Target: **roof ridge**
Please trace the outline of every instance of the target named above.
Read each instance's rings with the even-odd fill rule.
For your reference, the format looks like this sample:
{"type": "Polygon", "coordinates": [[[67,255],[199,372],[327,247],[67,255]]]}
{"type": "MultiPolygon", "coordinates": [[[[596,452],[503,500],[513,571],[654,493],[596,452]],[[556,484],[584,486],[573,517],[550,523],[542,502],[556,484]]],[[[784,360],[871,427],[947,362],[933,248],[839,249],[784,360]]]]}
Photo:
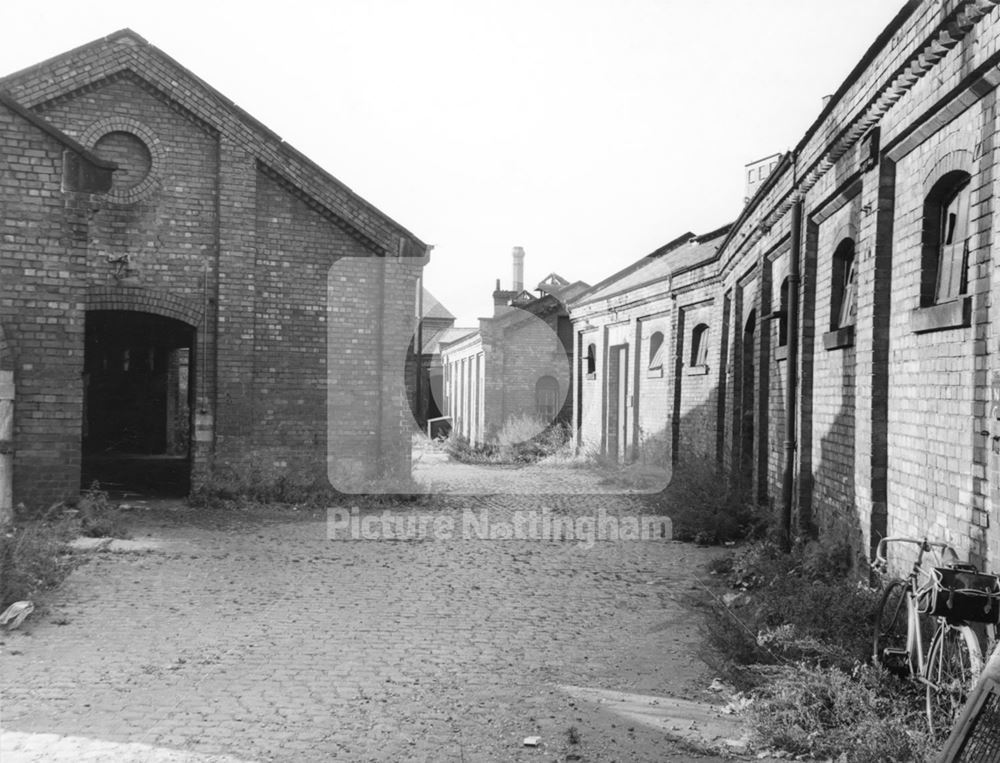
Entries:
{"type": "MultiPolygon", "coordinates": [[[[345,222],[389,253],[395,253],[395,246],[388,240],[391,235],[400,235],[410,239],[418,246],[427,247],[418,237],[321,166],[293,146],[205,80],[131,29],[126,27],[0,78],[0,87],[17,82],[22,84],[63,60],[91,53],[99,55],[101,46],[110,43],[132,48],[133,63],[142,63],[135,48],[142,48],[147,55],[156,57],[198,86],[217,107],[231,112],[233,121],[248,132],[243,147],[262,164],[267,165],[275,159],[290,160],[300,166],[292,179],[284,172],[278,173],[301,191],[343,217],[345,222]],[[369,226],[361,224],[368,215],[375,218],[369,226]],[[324,195],[322,187],[325,183],[330,186],[324,195]]],[[[190,110],[181,88],[164,88],[163,74],[156,78],[150,66],[130,67],[128,61],[122,60],[121,65],[163,92],[164,96],[190,110]]],[[[96,71],[83,71],[80,76],[86,78],[88,84],[103,78],[108,72],[96,71]]],[[[212,121],[209,114],[204,114],[204,121],[222,131],[227,131],[225,122],[212,121]]],[[[39,104],[49,99],[43,92],[39,104]]],[[[59,85],[53,81],[52,87],[59,85]]]]}

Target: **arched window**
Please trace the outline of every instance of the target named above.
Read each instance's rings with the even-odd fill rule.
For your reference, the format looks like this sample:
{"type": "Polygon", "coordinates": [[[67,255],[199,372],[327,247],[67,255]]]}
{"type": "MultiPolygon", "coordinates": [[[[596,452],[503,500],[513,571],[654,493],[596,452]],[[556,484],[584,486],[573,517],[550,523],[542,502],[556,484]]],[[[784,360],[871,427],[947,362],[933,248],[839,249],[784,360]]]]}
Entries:
{"type": "Polygon", "coordinates": [[[588,376],[592,376],[596,375],[596,346],[593,342],[587,345],[586,362],[586,373],[588,376]]]}
{"type": "Polygon", "coordinates": [[[707,365],[709,338],[709,328],[707,324],[702,323],[695,326],[692,332],[690,362],[691,366],[703,366],[707,365]]]}
{"type": "Polygon", "coordinates": [[[650,336],[649,347],[649,356],[648,369],[653,370],[662,369],[663,365],[664,337],[662,332],[656,331],[650,336]]]}
{"type": "Polygon", "coordinates": [[[922,238],[921,305],[926,306],[951,301],[966,293],[970,230],[970,174],[956,170],[946,174],[935,183],[924,201],[922,238]]]}
{"type": "Polygon", "coordinates": [[[557,404],[558,400],[559,386],[558,382],[553,376],[544,376],[539,378],[536,384],[536,410],[538,417],[547,422],[553,421],[558,413],[557,404]]]}
{"type": "Polygon", "coordinates": [[[831,321],[831,330],[854,325],[855,321],[857,293],[855,270],[855,245],[853,239],[847,238],[840,243],[834,253],[832,262],[831,321]]]}

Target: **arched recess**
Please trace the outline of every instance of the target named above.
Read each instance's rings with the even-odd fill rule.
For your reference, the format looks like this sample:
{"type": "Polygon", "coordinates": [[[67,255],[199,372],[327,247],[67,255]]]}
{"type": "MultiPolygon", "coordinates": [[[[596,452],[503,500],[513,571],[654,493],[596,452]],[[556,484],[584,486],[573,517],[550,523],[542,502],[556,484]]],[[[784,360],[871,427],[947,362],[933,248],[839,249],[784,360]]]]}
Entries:
{"type": "Polygon", "coordinates": [[[740,473],[749,484],[753,477],[754,455],[754,425],[756,398],[756,367],[755,360],[756,310],[752,308],[744,325],[742,334],[740,414],[740,473]]]}
{"type": "Polygon", "coordinates": [[[14,359],[2,324],[0,324],[0,527],[9,524],[13,521],[13,419],[15,398],[14,371],[14,359]]]}
{"type": "Polygon", "coordinates": [[[95,287],[88,292],[85,328],[84,374],[84,402],[82,420],[82,483],[85,488],[95,480],[108,489],[156,495],[182,495],[189,491],[194,434],[193,420],[199,373],[196,350],[204,313],[184,297],[152,292],[141,287],[95,287]]]}

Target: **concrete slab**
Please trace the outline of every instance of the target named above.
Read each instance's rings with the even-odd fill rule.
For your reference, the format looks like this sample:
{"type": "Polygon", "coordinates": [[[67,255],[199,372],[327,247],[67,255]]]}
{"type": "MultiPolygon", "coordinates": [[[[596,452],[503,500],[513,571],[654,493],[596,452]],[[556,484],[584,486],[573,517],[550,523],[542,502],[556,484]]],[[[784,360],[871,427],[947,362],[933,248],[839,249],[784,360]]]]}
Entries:
{"type": "Polygon", "coordinates": [[[563,691],[577,699],[584,700],[600,705],[608,711],[633,722],[656,728],[688,742],[715,750],[728,750],[736,753],[747,752],[748,741],[741,717],[723,712],[724,706],[666,696],[636,694],[596,688],[567,685],[560,685],[563,691]]]}

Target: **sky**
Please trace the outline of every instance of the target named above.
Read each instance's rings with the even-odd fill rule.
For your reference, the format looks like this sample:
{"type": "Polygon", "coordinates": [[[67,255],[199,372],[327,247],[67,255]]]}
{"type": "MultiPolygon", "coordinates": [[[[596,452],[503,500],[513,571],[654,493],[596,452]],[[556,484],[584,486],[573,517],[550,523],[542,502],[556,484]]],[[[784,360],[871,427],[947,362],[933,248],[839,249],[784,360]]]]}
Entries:
{"type": "Polygon", "coordinates": [[[903,4],[903,0],[460,0],[289,0],[278,3],[176,0],[169,2],[48,0],[4,13],[0,75],[10,73],[128,26],[228,97],[376,207],[434,248],[424,276],[427,288],[466,326],[491,313],[496,278],[510,289],[512,247],[525,248],[525,284],[531,288],[551,272],[594,284],[685,232],[707,232],[735,219],[742,207],[744,164],[794,147],[821,111],[823,95],[833,93],[903,4]]]}

